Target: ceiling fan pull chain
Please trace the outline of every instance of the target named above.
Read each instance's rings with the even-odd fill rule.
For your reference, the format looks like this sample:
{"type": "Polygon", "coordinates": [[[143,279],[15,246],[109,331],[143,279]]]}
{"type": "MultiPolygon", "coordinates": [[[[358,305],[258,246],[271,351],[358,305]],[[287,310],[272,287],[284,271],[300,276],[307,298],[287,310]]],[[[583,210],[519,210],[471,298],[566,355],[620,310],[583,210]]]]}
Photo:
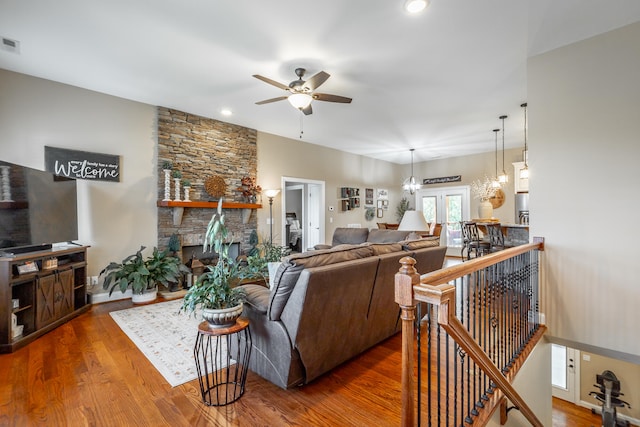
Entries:
{"type": "Polygon", "coordinates": [[[299,138],[302,139],[303,135],[303,119],[304,115],[301,109],[300,112],[300,134],[299,138]]]}

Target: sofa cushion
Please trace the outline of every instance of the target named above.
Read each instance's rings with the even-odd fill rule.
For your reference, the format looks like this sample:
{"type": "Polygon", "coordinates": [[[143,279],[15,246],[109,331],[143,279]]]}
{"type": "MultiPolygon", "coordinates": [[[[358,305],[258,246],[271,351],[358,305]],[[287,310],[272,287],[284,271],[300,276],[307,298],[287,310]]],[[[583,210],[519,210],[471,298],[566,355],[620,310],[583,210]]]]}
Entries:
{"type": "Polygon", "coordinates": [[[302,265],[296,265],[285,258],[285,259],[278,268],[276,272],[273,284],[270,285],[271,290],[268,311],[269,320],[279,320],[283,310],[296,283],[301,272],[305,267],[302,265]]]}
{"type": "Polygon", "coordinates": [[[368,257],[373,255],[373,251],[369,246],[355,245],[347,245],[343,244],[326,250],[311,251],[292,255],[285,259],[298,266],[303,266],[306,268],[310,268],[333,264],[368,257]]]}
{"type": "Polygon", "coordinates": [[[364,258],[372,255],[373,251],[370,247],[366,247],[359,245],[340,245],[334,248],[326,250],[310,251],[299,254],[292,255],[285,258],[276,273],[273,284],[271,286],[271,294],[269,303],[268,314],[270,320],[279,320],[283,310],[297,282],[301,272],[305,268],[311,268],[364,258]]]}
{"type": "Polygon", "coordinates": [[[386,229],[382,230],[378,229],[372,229],[369,233],[366,241],[373,243],[392,243],[399,242],[405,239],[410,232],[409,231],[391,230],[386,229]]]}
{"type": "Polygon", "coordinates": [[[389,253],[398,252],[403,250],[402,243],[375,243],[365,242],[362,246],[368,246],[372,248],[373,254],[375,256],[384,255],[389,253]]]}
{"type": "Polygon", "coordinates": [[[264,286],[260,285],[252,284],[248,284],[246,285],[242,285],[242,287],[245,291],[246,297],[246,304],[252,306],[255,311],[264,314],[266,313],[269,305],[270,294],[270,290],[264,286]]]}
{"type": "Polygon", "coordinates": [[[368,228],[336,228],[333,235],[332,240],[332,246],[335,246],[343,244],[359,244],[367,241],[367,237],[369,233],[368,228]]]}
{"type": "Polygon", "coordinates": [[[430,247],[439,246],[440,244],[440,236],[429,236],[429,237],[408,241],[403,242],[402,248],[408,251],[430,247]]]}

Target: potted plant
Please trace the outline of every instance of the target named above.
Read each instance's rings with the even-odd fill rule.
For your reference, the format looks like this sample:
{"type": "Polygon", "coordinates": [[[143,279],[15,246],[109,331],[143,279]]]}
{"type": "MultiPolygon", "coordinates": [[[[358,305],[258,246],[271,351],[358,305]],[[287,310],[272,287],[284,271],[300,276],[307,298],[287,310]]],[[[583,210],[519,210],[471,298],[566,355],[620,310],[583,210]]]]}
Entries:
{"type": "Polygon", "coordinates": [[[142,246],[136,253],[127,257],[120,263],[112,262],[99,273],[104,276],[103,288],[111,295],[115,289],[119,289],[124,294],[129,287],[132,291],[132,303],[137,304],[151,302],[155,300],[157,293],[157,284],[161,283],[168,287],[170,282],[177,282],[182,272],[187,271],[178,258],[168,255],[167,251],[160,251],[155,247],[151,256],[145,259],[141,252],[146,248],[142,246]]]}
{"type": "Polygon", "coordinates": [[[283,257],[287,256],[290,252],[289,247],[275,245],[270,241],[263,239],[262,248],[262,255],[267,265],[269,278],[269,284],[271,285],[274,280],[276,272],[281,263],[283,257]]]}
{"type": "Polygon", "coordinates": [[[244,200],[250,203],[257,203],[257,196],[261,193],[262,189],[260,185],[257,185],[256,177],[250,177],[246,176],[241,179],[241,186],[237,188],[237,191],[240,191],[242,195],[244,200]]]}
{"type": "Polygon", "coordinates": [[[403,197],[399,203],[396,209],[396,214],[397,222],[399,223],[401,222],[405,212],[410,209],[410,204],[407,198],[403,197]]]}
{"type": "Polygon", "coordinates": [[[229,256],[229,245],[227,241],[228,231],[222,211],[222,199],[220,199],[217,210],[212,217],[209,223],[204,237],[203,252],[207,252],[211,247],[218,256],[216,263],[207,267],[207,271],[200,276],[197,281],[186,293],[181,309],[193,313],[200,307],[204,319],[213,327],[226,327],[234,324],[237,318],[241,315],[245,298],[244,290],[236,286],[244,276],[242,269],[236,261],[229,256]]]}

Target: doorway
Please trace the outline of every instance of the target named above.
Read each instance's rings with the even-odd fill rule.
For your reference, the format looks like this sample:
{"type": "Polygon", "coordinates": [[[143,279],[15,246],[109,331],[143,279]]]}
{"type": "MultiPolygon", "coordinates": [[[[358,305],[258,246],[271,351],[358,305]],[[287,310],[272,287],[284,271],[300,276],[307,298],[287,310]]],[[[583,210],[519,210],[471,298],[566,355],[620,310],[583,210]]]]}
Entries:
{"type": "Polygon", "coordinates": [[[552,368],[551,370],[552,374],[552,396],[574,403],[578,403],[579,383],[579,361],[580,353],[578,350],[558,344],[552,343],[551,346],[552,358],[551,356],[552,368]]]}
{"type": "Polygon", "coordinates": [[[325,232],[324,228],[325,182],[292,177],[282,177],[283,194],[282,205],[282,228],[283,244],[290,247],[291,243],[303,252],[322,242],[325,232]],[[300,233],[294,236],[291,232],[293,213],[300,226],[300,233]],[[291,241],[293,237],[301,239],[298,245],[291,241]]]}
{"type": "Polygon", "coordinates": [[[469,186],[456,186],[454,187],[442,187],[427,189],[423,189],[416,192],[416,210],[422,211],[428,223],[436,222],[442,224],[441,241],[441,245],[447,245],[447,255],[452,256],[459,256],[462,245],[460,222],[470,219],[470,191],[469,186]]]}

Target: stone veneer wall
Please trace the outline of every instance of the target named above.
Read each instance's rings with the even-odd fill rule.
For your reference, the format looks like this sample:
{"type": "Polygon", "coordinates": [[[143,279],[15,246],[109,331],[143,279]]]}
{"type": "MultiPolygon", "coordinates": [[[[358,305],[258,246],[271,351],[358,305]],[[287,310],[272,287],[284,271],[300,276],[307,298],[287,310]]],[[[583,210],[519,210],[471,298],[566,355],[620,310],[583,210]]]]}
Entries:
{"type": "MultiPolygon", "coordinates": [[[[257,130],[247,128],[158,106],[158,200],[164,199],[164,175],[161,165],[166,161],[172,162],[174,170],[181,170],[182,178],[191,181],[190,199],[194,201],[212,201],[217,200],[204,191],[204,182],[208,177],[216,175],[223,177],[227,185],[227,190],[223,200],[242,202],[241,193],[235,190],[240,186],[241,178],[245,176],[255,177],[257,172],[257,130]]],[[[173,208],[158,207],[158,247],[162,249],[167,248],[169,238],[175,233],[179,235],[182,246],[201,245],[206,228],[214,210],[203,208],[185,208],[182,223],[178,226],[173,225],[173,208]]],[[[257,228],[256,212],[252,211],[248,222],[244,224],[242,220],[242,209],[224,209],[226,224],[235,241],[241,242],[241,252],[249,248],[248,240],[251,232],[257,228]]],[[[174,187],[172,178],[171,183],[171,198],[174,199],[174,187]]]]}

